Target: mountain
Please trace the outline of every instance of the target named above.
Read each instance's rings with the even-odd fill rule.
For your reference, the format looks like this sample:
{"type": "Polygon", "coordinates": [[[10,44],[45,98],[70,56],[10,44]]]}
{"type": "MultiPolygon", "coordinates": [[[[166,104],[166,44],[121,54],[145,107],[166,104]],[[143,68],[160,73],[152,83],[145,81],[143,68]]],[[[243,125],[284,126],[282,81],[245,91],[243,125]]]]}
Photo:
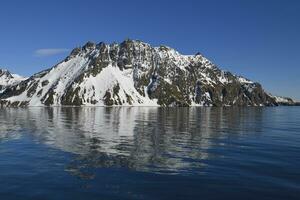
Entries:
{"type": "Polygon", "coordinates": [[[295,101],[292,99],[288,97],[276,96],[272,96],[274,97],[276,102],[280,105],[289,106],[300,105],[300,102],[295,101]]]}
{"type": "Polygon", "coordinates": [[[19,75],[15,74],[11,74],[8,70],[4,69],[0,69],[0,92],[5,89],[5,88],[18,83],[26,79],[26,78],[23,77],[19,75]]]}
{"type": "Polygon", "coordinates": [[[271,106],[278,105],[276,98],[266,93],[260,84],[220,69],[199,53],[192,55],[182,55],[175,50],[166,46],[154,47],[139,40],[126,40],[121,43],[106,44],[102,42],[98,44],[88,42],[82,47],[74,49],[67,58],[53,67],[35,74],[26,79],[6,87],[0,94],[1,106],[58,106],[62,105],[71,106],[111,106],[116,105],[133,106],[230,106],[234,105],[241,106],[271,106]]]}

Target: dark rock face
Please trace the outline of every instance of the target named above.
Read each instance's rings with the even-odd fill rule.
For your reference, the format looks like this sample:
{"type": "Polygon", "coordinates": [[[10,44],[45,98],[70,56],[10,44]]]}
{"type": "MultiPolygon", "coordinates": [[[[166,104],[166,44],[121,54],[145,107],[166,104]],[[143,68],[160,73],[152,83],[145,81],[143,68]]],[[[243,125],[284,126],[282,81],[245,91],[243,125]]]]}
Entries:
{"type": "Polygon", "coordinates": [[[95,44],[91,42],[86,43],[82,48],[75,48],[65,60],[52,68],[36,74],[29,79],[3,91],[0,95],[0,99],[6,105],[15,104],[32,105],[38,104],[50,106],[55,105],[104,105],[108,106],[119,105],[145,105],[174,106],[271,106],[278,105],[275,98],[266,93],[260,84],[221,70],[199,53],[195,55],[185,56],[166,46],[154,47],[140,41],[126,40],[119,44],[107,44],[103,43],[95,44]],[[23,92],[26,92],[26,99],[21,98],[23,92]]]}

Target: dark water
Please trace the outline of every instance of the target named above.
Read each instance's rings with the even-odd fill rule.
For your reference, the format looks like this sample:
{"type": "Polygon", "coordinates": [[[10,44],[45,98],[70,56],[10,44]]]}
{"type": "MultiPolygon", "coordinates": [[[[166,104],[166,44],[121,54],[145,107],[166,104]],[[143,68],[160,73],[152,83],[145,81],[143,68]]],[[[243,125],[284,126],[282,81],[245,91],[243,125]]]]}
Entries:
{"type": "Polygon", "coordinates": [[[278,107],[274,108],[176,108],[169,109],[157,108],[52,108],[0,109],[0,200],[15,199],[150,199],[300,199],[300,107],[278,107]]]}

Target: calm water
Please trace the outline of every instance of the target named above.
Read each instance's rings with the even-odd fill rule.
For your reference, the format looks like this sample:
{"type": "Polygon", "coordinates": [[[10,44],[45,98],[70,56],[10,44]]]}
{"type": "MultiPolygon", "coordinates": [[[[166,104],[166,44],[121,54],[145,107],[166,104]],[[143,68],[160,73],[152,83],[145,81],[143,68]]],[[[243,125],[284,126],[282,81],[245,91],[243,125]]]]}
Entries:
{"type": "Polygon", "coordinates": [[[150,199],[296,199],[300,199],[300,107],[278,107],[274,108],[174,108],[167,109],[159,108],[52,108],[0,109],[0,200],[15,199],[150,199]]]}

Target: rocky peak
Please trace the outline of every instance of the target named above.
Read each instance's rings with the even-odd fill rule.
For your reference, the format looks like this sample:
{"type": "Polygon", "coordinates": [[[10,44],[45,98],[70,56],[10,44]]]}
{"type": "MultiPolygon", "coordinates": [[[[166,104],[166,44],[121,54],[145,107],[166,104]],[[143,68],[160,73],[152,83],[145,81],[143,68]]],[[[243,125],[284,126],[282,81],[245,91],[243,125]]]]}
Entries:
{"type": "Polygon", "coordinates": [[[102,49],[106,47],[106,46],[105,42],[99,42],[96,46],[97,49],[102,49]]]}
{"type": "Polygon", "coordinates": [[[96,45],[94,42],[88,41],[82,48],[82,49],[87,51],[90,50],[95,49],[96,45]]]}
{"type": "Polygon", "coordinates": [[[79,47],[74,48],[71,52],[70,55],[71,56],[73,57],[76,56],[81,52],[81,48],[79,47]]]}
{"type": "Polygon", "coordinates": [[[0,69],[0,77],[4,77],[4,76],[8,78],[13,78],[12,74],[7,70],[5,69],[0,69]]]}

